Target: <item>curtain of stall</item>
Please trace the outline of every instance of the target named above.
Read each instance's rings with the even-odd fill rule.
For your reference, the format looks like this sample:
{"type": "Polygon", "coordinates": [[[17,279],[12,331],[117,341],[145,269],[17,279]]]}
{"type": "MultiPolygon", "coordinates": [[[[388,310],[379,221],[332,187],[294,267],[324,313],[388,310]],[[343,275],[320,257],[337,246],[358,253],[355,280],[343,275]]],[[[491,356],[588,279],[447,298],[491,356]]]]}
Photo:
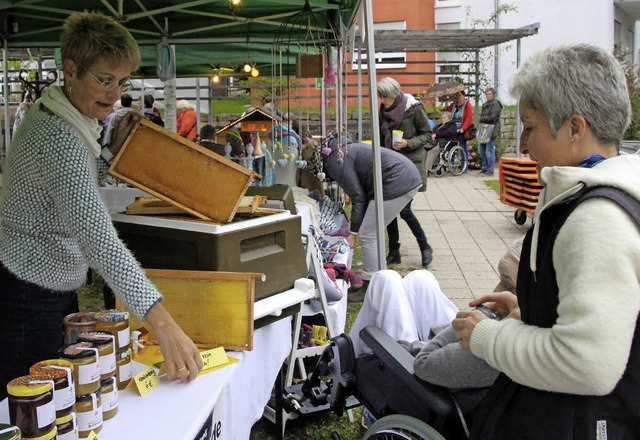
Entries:
{"type": "Polygon", "coordinates": [[[375,87],[377,83],[375,64],[375,47],[374,42],[372,0],[366,0],[363,2],[365,23],[368,77],[369,81],[370,108],[372,137],[373,159],[375,211],[376,219],[378,270],[386,269],[385,250],[385,229],[383,209],[383,198],[380,147],[380,135],[378,115],[378,99],[375,87]]]}
{"type": "Polygon", "coordinates": [[[2,172],[4,172],[4,166],[6,163],[6,155],[8,152],[11,138],[10,131],[10,121],[9,100],[10,96],[9,92],[8,75],[8,44],[6,38],[3,41],[3,95],[4,101],[3,105],[5,118],[4,119],[4,128],[5,132],[4,141],[4,147],[1,152],[2,154],[2,172]]]}

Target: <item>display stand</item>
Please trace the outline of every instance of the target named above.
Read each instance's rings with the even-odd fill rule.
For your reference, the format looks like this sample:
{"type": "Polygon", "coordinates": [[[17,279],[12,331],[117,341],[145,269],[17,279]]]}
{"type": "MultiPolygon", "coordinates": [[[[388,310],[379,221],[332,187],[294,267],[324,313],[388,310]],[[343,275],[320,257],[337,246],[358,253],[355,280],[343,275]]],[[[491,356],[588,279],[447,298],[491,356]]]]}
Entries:
{"type": "MultiPolygon", "coordinates": [[[[292,332],[292,348],[286,364],[282,368],[280,376],[275,385],[274,398],[266,405],[263,416],[276,425],[278,440],[283,440],[287,420],[298,418],[296,411],[288,412],[283,407],[283,397],[285,389],[293,384],[294,374],[297,366],[301,379],[305,379],[307,374],[303,359],[311,357],[319,356],[328,345],[321,345],[303,348],[298,348],[298,340],[302,326],[303,312],[295,314],[292,332]]],[[[320,302],[327,329],[327,339],[338,335],[332,334],[332,317],[323,284],[319,279],[323,266],[319,258],[317,243],[311,236],[307,235],[307,248],[306,259],[308,267],[313,267],[318,279],[314,288],[314,299],[320,302]]],[[[349,422],[354,422],[352,410],[348,409],[349,422]]],[[[346,292],[343,300],[346,300],[346,292]]]]}

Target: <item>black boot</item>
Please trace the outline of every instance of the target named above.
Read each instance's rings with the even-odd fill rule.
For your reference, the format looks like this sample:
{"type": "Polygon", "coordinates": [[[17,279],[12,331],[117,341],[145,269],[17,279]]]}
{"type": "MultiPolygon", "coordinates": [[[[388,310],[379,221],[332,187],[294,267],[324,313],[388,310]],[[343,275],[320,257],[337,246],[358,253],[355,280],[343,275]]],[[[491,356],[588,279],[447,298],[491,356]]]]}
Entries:
{"type": "Polygon", "coordinates": [[[401,255],[399,249],[400,247],[400,243],[396,242],[390,242],[389,245],[389,252],[386,258],[386,263],[389,264],[400,264],[401,262],[401,255]]]}
{"type": "Polygon", "coordinates": [[[424,241],[418,241],[419,247],[421,251],[422,262],[422,266],[426,268],[432,262],[433,258],[433,250],[426,240],[424,241]]]}

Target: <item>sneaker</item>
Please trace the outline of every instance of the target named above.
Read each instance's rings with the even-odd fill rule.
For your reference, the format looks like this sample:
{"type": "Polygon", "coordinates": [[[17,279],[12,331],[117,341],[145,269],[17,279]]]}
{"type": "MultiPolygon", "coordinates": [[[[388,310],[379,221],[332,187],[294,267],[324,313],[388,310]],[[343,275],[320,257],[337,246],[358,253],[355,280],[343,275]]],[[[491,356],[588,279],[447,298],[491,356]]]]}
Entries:
{"type": "Polygon", "coordinates": [[[487,171],[483,169],[484,170],[479,171],[478,175],[479,174],[487,174],[487,171]]]}

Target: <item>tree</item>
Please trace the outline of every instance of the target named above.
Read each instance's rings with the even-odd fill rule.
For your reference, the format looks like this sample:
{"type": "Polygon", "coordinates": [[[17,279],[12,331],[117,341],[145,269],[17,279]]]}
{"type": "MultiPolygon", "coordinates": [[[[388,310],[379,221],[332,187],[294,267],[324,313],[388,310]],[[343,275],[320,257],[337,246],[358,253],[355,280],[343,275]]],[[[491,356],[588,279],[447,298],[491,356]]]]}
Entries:
{"type": "Polygon", "coordinates": [[[629,56],[628,52],[618,48],[616,48],[613,53],[616,58],[621,64],[624,70],[627,82],[629,96],[631,104],[632,116],[630,125],[624,134],[622,139],[629,140],[636,140],[640,139],[640,67],[632,63],[628,62],[629,56]]]}

